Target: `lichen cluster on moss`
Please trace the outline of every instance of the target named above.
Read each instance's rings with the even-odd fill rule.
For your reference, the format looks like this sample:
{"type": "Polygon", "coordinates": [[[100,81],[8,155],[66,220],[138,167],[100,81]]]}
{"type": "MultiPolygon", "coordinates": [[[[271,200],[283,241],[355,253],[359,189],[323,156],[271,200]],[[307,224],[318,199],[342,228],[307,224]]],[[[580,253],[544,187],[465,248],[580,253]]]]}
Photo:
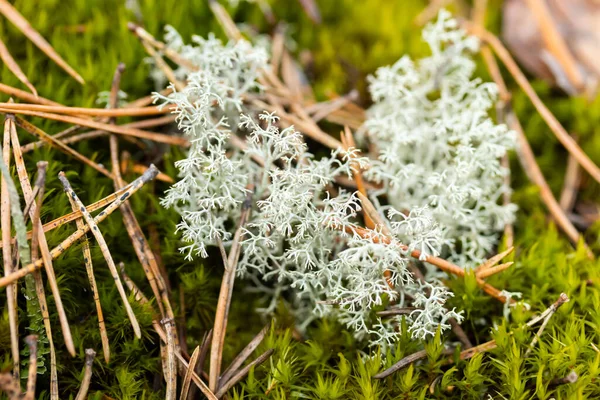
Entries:
{"type": "MultiPolygon", "coordinates": [[[[480,292],[473,277],[449,279],[448,285],[456,294],[450,305],[465,310],[464,328],[474,344],[496,338],[499,348],[481,356],[447,365],[435,338],[426,344],[412,341],[406,329],[394,352],[367,358],[365,344],[357,342],[336,323],[326,320],[313,324],[307,332],[308,341],[300,342],[293,335],[293,321],[282,307],[278,310],[276,326],[256,353],[273,346],[275,354],[232,391],[232,398],[408,398],[480,398],[486,391],[496,398],[595,398],[599,396],[600,356],[591,345],[599,342],[600,306],[600,262],[588,259],[582,245],[575,250],[548,220],[536,188],[528,182],[516,160],[512,160],[514,201],[521,208],[517,218],[515,266],[489,280],[494,286],[521,293],[532,309],[514,308],[508,322],[503,318],[503,306],[480,292]],[[526,357],[525,352],[534,332],[519,329],[527,320],[555,301],[562,291],[572,299],[552,318],[536,348],[526,357]],[[387,380],[372,380],[372,376],[381,370],[380,358],[386,366],[424,347],[428,350],[427,362],[404,369],[387,380]],[[575,370],[580,378],[575,384],[550,387],[550,382],[575,370]]],[[[127,65],[121,88],[133,99],[152,91],[142,45],[127,31],[126,22],[135,18],[121,0],[46,0],[42,2],[18,0],[13,3],[87,81],[86,86],[78,86],[5,20],[0,18],[0,34],[40,94],[66,105],[93,106],[98,92],[108,89],[118,61],[127,65]]],[[[331,92],[343,93],[356,85],[364,93],[366,75],[407,53],[418,57],[426,49],[412,21],[426,1],[347,0],[319,1],[324,23],[316,28],[302,12],[297,1],[272,0],[271,5],[277,17],[288,22],[290,35],[297,43],[297,53],[310,49],[314,62],[307,66],[318,97],[323,98],[331,92]]],[[[91,248],[112,351],[112,361],[106,366],[99,357],[95,364],[90,398],[164,398],[157,336],[151,327],[151,309],[130,299],[143,332],[142,339],[136,341],[98,247],[91,248]]],[[[181,315],[180,293],[184,293],[188,348],[198,345],[205,331],[211,328],[222,269],[221,263],[208,261],[186,262],[178,252],[179,242],[173,231],[177,216],[157,203],[167,185],[156,182],[132,197],[132,205],[145,230],[154,223],[161,238],[161,256],[169,272],[176,315],[181,315]]],[[[85,348],[101,349],[97,320],[78,245],[54,263],[78,355],[72,360],[64,348],[52,299],[50,307],[58,353],[60,398],[75,394],[82,376],[85,348]]],[[[31,176],[38,160],[49,160],[47,188],[42,215],[44,222],[71,211],[56,177],[64,169],[83,201],[89,204],[112,192],[112,181],[53,150],[41,148],[25,158],[31,176]]],[[[223,35],[205,1],[140,1],[145,29],[160,37],[164,24],[172,24],[186,37],[211,32],[223,35]]],[[[568,130],[576,133],[585,152],[600,164],[600,96],[590,104],[582,98],[568,98],[535,80],[535,88],[568,130]]],[[[563,182],[566,154],[523,94],[516,90],[513,103],[550,185],[557,194],[563,182]]],[[[224,356],[226,363],[268,322],[253,312],[260,302],[239,283],[233,299],[224,356]]],[[[113,215],[100,226],[116,261],[124,261],[129,274],[149,294],[148,287],[119,215],[113,215]]],[[[173,161],[184,156],[180,150],[152,145],[143,153],[123,144],[136,160],[147,163],[162,158],[162,171],[175,177],[173,161]]],[[[0,322],[0,369],[10,370],[10,341],[6,307],[2,307],[0,322]]],[[[102,138],[78,144],[75,148],[95,160],[108,164],[108,142],[102,138]]],[[[262,31],[270,29],[255,6],[243,3],[234,14],[236,20],[254,24],[262,31]]],[[[585,178],[581,198],[592,201],[598,197],[599,186],[585,178]]],[[[498,31],[500,0],[490,1],[489,25],[498,31]]],[[[62,130],[64,125],[33,118],[32,122],[52,134],[62,130]]],[[[69,225],[47,235],[51,247],[75,228],[69,225]]],[[[597,252],[599,224],[595,224],[586,233],[587,242],[597,252]]],[[[38,378],[38,398],[48,398],[48,373],[38,378]]],[[[3,83],[21,88],[15,77],[3,66],[0,77],[3,83]]],[[[34,139],[20,130],[22,144],[34,139]]],[[[0,304],[6,304],[5,291],[0,291],[0,304]]],[[[21,318],[21,334],[25,336],[25,317],[21,318]]],[[[442,340],[457,340],[449,333],[442,340]]],[[[477,70],[486,78],[484,68],[477,70]]]]}

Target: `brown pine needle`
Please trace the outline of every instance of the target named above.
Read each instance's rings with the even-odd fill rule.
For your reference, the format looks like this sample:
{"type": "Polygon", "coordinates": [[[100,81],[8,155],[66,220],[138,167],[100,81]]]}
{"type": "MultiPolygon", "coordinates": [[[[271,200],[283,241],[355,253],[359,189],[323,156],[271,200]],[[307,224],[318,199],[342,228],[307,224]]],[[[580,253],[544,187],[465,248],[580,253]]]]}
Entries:
{"type": "Polygon", "coordinates": [[[35,96],[27,92],[2,83],[0,83],[0,92],[7,94],[26,101],[30,103],[47,105],[52,106],[62,106],[61,104],[45,98],[40,96],[35,96]]]}
{"type": "MultiPolygon", "coordinates": [[[[174,322],[174,316],[165,285],[161,277],[156,259],[141,228],[129,203],[125,201],[120,208],[124,224],[138,258],[153,291],[155,297],[158,301],[159,310],[162,318],[171,318],[174,322]]],[[[114,186],[116,191],[126,185],[126,182],[122,179],[120,169],[120,163],[118,155],[118,137],[112,133],[109,139],[111,161],[114,178],[114,186]]],[[[110,107],[117,107],[117,96],[120,77],[124,69],[124,65],[123,68],[117,68],[114,75],[111,91],[110,107]]]]}
{"type": "Polygon", "coordinates": [[[128,300],[113,259],[105,240],[93,218],[89,212],[85,208],[82,202],[72,188],[63,171],[59,173],[59,178],[70,201],[72,206],[79,208],[82,212],[83,218],[86,222],[90,230],[94,236],[105,259],[109,268],[111,275],[114,280],[125,307],[127,313],[135,334],[137,338],[141,338],[141,330],[132,308],[128,301],[128,300]]]}
{"type": "MultiPolygon", "coordinates": [[[[369,239],[379,244],[379,242],[389,244],[393,243],[399,246],[403,251],[409,251],[409,246],[396,242],[388,236],[372,230],[355,226],[345,226],[345,231],[350,234],[356,234],[364,238],[369,239]]],[[[423,259],[421,257],[421,252],[415,249],[410,252],[411,256],[421,260],[437,267],[443,271],[461,277],[465,275],[465,270],[462,268],[444,259],[434,256],[428,256],[423,259]]],[[[489,295],[502,302],[506,302],[506,296],[502,295],[501,291],[492,286],[481,279],[477,278],[478,285],[489,295]]],[[[513,303],[515,299],[510,299],[511,303],[513,303]]],[[[334,226],[334,230],[339,228],[334,226]]]]}
{"type": "MultiPolygon", "coordinates": [[[[58,400],[58,382],[57,375],[56,354],[52,334],[52,330],[49,316],[47,303],[44,286],[40,271],[35,271],[33,275],[35,282],[36,293],[38,298],[50,351],[50,398],[53,400],[58,400]]],[[[37,162],[38,173],[31,200],[36,199],[36,207],[32,218],[33,234],[31,246],[31,261],[34,262],[39,258],[39,231],[41,226],[40,221],[40,216],[45,188],[46,170],[48,162],[43,161],[37,162]]]]}
{"type": "Polygon", "coordinates": [[[569,152],[576,158],[579,163],[596,181],[600,183],[600,169],[583,151],[572,137],[568,133],[548,108],[544,104],[535,91],[508,51],[497,37],[485,30],[464,20],[462,23],[468,32],[478,37],[488,44],[494,51],[512,75],[517,83],[530,99],[535,107],[557,138],[569,152]]]}
{"type": "Polygon", "coordinates": [[[515,262],[508,262],[492,267],[488,268],[479,272],[480,273],[476,273],[476,277],[480,279],[484,279],[503,271],[507,269],[512,266],[515,262]]]}
{"type": "MultiPolygon", "coordinates": [[[[41,227],[41,223],[38,219],[38,233],[39,247],[42,257],[41,259],[36,261],[35,263],[41,262],[45,269],[48,282],[50,285],[60,322],[66,347],[71,356],[75,356],[75,348],[73,342],[69,324],[63,305],[53,266],[52,259],[45,235],[41,227]]],[[[37,211],[37,207],[34,200],[35,198],[27,172],[20,146],[19,140],[16,129],[11,130],[11,140],[16,168],[23,194],[26,202],[31,202],[29,213],[33,221],[34,216],[37,211]]]]}
{"type": "Polygon", "coordinates": [[[573,156],[569,154],[567,161],[567,164],[563,186],[559,200],[559,204],[565,213],[570,213],[574,206],[576,201],[580,183],[581,183],[581,168],[573,156]]]}
{"type": "Polygon", "coordinates": [[[91,381],[93,364],[96,353],[93,349],[85,349],[85,366],[84,375],[81,383],[80,388],[74,400],[83,400],[87,398],[87,394],[89,389],[89,386],[91,381]]]}
{"type": "Polygon", "coordinates": [[[44,105],[24,103],[6,103],[0,102],[0,107],[17,111],[33,111],[46,112],[79,116],[110,117],[135,117],[161,115],[171,112],[174,108],[173,106],[160,108],[155,106],[132,108],[131,107],[118,109],[96,108],[57,106],[44,105]]]}
{"type": "MultiPolygon", "coordinates": [[[[175,356],[176,349],[175,348],[175,341],[173,319],[164,319],[160,322],[166,332],[167,344],[167,352],[166,379],[167,383],[166,394],[166,400],[176,400],[177,396],[176,394],[177,384],[177,366],[175,356]]],[[[193,372],[193,368],[188,367],[188,373],[193,372]]]]}
{"type": "MultiPolygon", "coordinates": [[[[121,125],[122,127],[131,128],[147,128],[165,125],[167,125],[175,121],[176,117],[174,114],[162,117],[133,122],[121,125]]],[[[66,137],[62,135],[59,138],[59,134],[53,135],[54,139],[59,139],[65,137],[62,141],[63,144],[67,145],[78,142],[80,141],[109,135],[109,133],[104,130],[93,130],[88,132],[66,137]]],[[[33,142],[23,146],[22,149],[24,153],[29,152],[44,146],[47,142],[41,141],[33,142]]]]}
{"type": "Polygon", "coordinates": [[[27,389],[25,394],[23,397],[24,400],[33,400],[35,395],[37,372],[37,351],[38,337],[35,335],[29,335],[24,339],[29,349],[29,365],[27,385],[27,389]]]}
{"type": "Polygon", "coordinates": [[[138,38],[159,50],[175,63],[191,71],[197,71],[198,67],[188,60],[184,59],[180,54],[166,46],[165,43],[161,42],[156,39],[148,32],[138,25],[132,22],[128,22],[128,29],[135,34],[138,38]]]}
{"type": "Polygon", "coordinates": [[[499,262],[505,257],[514,251],[514,247],[511,247],[506,250],[490,258],[480,265],[474,269],[474,271],[476,275],[484,270],[494,266],[499,262]]]}
{"type": "Polygon", "coordinates": [[[238,370],[241,366],[256,349],[264,339],[269,330],[271,325],[269,323],[260,331],[234,359],[226,370],[222,374],[220,379],[219,388],[222,388],[231,378],[238,370]]]}
{"type": "Polygon", "coordinates": [[[112,174],[103,167],[80,153],[65,145],[60,141],[54,138],[39,128],[18,116],[15,116],[15,123],[30,133],[45,141],[53,147],[87,165],[108,177],[112,179],[112,174]]]}
{"type": "MultiPolygon", "coordinates": [[[[131,279],[126,274],[122,268],[121,272],[123,279],[128,287],[132,292],[137,300],[142,304],[148,304],[148,300],[131,279]]],[[[217,400],[217,398],[195,372],[191,373],[192,380],[206,397],[211,400],[217,400]]],[[[155,319],[152,323],[155,330],[161,339],[163,343],[167,343],[167,337],[165,332],[161,325],[155,319]]],[[[182,356],[178,350],[175,354],[179,363],[183,366],[183,370],[189,370],[189,364],[182,356]]]]}
{"type": "MultiPolygon", "coordinates": [[[[93,298],[96,308],[101,339],[105,362],[108,364],[110,359],[110,347],[101,305],[93,268],[92,256],[87,235],[83,235],[82,240],[82,245],[83,259],[92,292],[93,298]]],[[[77,218],[76,223],[77,229],[84,229],[85,223],[82,218],[77,218]]],[[[71,202],[72,208],[74,212],[78,209],[76,205],[71,202]]]]}
{"type": "MultiPolygon", "coordinates": [[[[399,361],[389,368],[373,376],[374,379],[382,379],[387,377],[409,365],[419,360],[423,359],[427,357],[427,350],[421,350],[407,356],[403,358],[399,361]]],[[[443,355],[444,354],[448,355],[453,354],[454,350],[447,350],[449,349],[443,351],[443,355]]]]}
{"type": "Polygon", "coordinates": [[[248,374],[249,371],[254,367],[261,364],[265,361],[274,353],[274,349],[269,349],[254,360],[245,367],[235,373],[232,377],[223,387],[218,390],[216,394],[217,398],[223,397],[227,392],[230,389],[248,374]]]}
{"type": "Polygon", "coordinates": [[[557,24],[553,19],[545,0],[526,0],[527,5],[530,9],[531,13],[535,19],[540,30],[542,38],[548,51],[552,54],[562,67],[571,85],[578,91],[584,88],[585,85],[584,78],[576,62],[557,28],[557,24]]]}
{"type": "Polygon", "coordinates": [[[9,69],[22,83],[28,87],[35,97],[38,97],[37,91],[20,68],[6,47],[3,41],[0,39],[0,58],[9,69]]]}
{"type": "Polygon", "coordinates": [[[239,225],[234,236],[229,254],[226,259],[223,254],[224,272],[216,310],[211,347],[210,359],[209,382],[209,387],[213,393],[218,390],[219,384],[219,378],[221,371],[222,355],[227,325],[229,309],[231,302],[236,270],[241,248],[241,241],[243,237],[245,225],[250,213],[252,202],[252,192],[253,188],[250,188],[247,199],[243,202],[239,225]]]}
{"type": "MultiPolygon", "coordinates": [[[[2,241],[2,246],[4,269],[4,276],[8,275],[13,272],[13,257],[11,253],[11,225],[10,202],[6,178],[2,175],[1,182],[1,193],[0,197],[2,241]]],[[[17,292],[17,283],[7,286],[7,301],[9,321],[12,360],[13,364],[13,377],[18,383],[20,380],[20,360],[19,343],[18,320],[18,312],[16,296],[17,292]]],[[[3,148],[3,159],[5,164],[10,168],[10,135],[11,129],[15,129],[13,120],[6,117],[4,125],[3,148]]]]}
{"type": "MultiPolygon", "coordinates": [[[[101,222],[105,219],[121,205],[125,201],[146,183],[154,178],[158,171],[152,164],[144,174],[129,185],[127,190],[104,210],[97,215],[94,219],[94,223],[97,224],[101,222]]],[[[12,283],[43,266],[44,262],[39,260],[35,263],[31,263],[14,272],[7,276],[0,278],[0,288],[12,283]]],[[[53,259],[64,253],[69,247],[83,236],[91,228],[87,224],[83,229],[79,229],[72,234],[50,252],[53,259]]],[[[79,216],[77,214],[75,218],[79,216]]]]}
{"type": "Polygon", "coordinates": [[[7,0],[0,0],[0,12],[9,20],[27,37],[41,50],[58,65],[81,84],[85,84],[85,82],[81,76],[72,68],[64,60],[53,48],[29,23],[7,0]]]}
{"type": "Polygon", "coordinates": [[[186,138],[178,136],[171,136],[123,126],[106,124],[88,119],[83,119],[78,117],[31,111],[19,111],[0,108],[0,112],[5,113],[11,113],[34,116],[47,119],[54,120],[106,131],[122,135],[151,140],[156,142],[181,146],[185,147],[189,147],[190,143],[186,138]]]}
{"type": "MultiPolygon", "coordinates": [[[[121,189],[109,195],[90,205],[86,206],[86,209],[89,213],[95,211],[109,204],[124,194],[130,189],[132,184],[130,184],[121,189]]],[[[50,231],[60,227],[67,223],[71,222],[82,216],[82,212],[78,210],[67,214],[49,222],[43,225],[44,232],[50,231]]],[[[32,236],[32,231],[26,233],[29,240],[32,236]]]]}
{"type": "Polygon", "coordinates": [[[188,367],[183,379],[181,392],[180,397],[181,400],[187,400],[190,389],[192,377],[192,372],[195,371],[200,353],[200,346],[197,346],[191,356],[188,367]]]}
{"type": "Polygon", "coordinates": [[[154,59],[156,65],[165,75],[168,81],[172,83],[177,91],[181,91],[185,88],[185,84],[177,79],[174,72],[170,66],[164,61],[160,54],[146,41],[142,39],[141,41],[143,46],[148,54],[154,59]]]}
{"type": "Polygon", "coordinates": [[[569,297],[565,293],[561,293],[557,301],[550,306],[546,311],[536,318],[535,318],[527,325],[531,326],[538,322],[539,320],[543,321],[540,327],[536,333],[528,349],[525,354],[526,357],[531,351],[536,344],[552,316],[563,304],[570,301],[569,297]]]}

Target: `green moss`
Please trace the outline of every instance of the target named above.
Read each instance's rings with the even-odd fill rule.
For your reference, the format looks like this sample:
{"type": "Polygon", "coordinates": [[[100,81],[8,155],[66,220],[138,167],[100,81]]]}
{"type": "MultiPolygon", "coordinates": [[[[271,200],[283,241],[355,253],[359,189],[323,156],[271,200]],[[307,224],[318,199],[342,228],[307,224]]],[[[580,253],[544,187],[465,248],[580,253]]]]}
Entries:
{"type": "MultiPolygon", "coordinates": [[[[231,397],[280,399],[293,397],[325,399],[428,398],[481,398],[485,392],[496,398],[594,398],[600,395],[598,384],[600,357],[591,345],[597,343],[600,320],[599,261],[589,260],[581,246],[575,250],[547,219],[547,214],[536,191],[513,159],[514,198],[521,208],[516,226],[515,266],[489,280],[494,286],[521,293],[532,309],[515,308],[508,323],[503,317],[503,306],[482,293],[471,276],[447,282],[456,295],[451,304],[466,311],[463,327],[475,345],[496,338],[499,347],[486,354],[448,364],[438,342],[419,343],[411,340],[406,330],[393,352],[382,354],[357,342],[334,321],[322,320],[311,325],[304,342],[298,342],[292,320],[281,306],[277,314],[277,323],[255,355],[274,347],[274,355],[231,392],[231,397]],[[525,353],[535,331],[521,329],[524,322],[556,300],[562,291],[572,298],[552,318],[536,348],[526,358],[525,353]],[[427,362],[415,364],[379,382],[371,377],[408,354],[427,348],[427,362]],[[577,383],[552,387],[549,382],[574,370],[579,376],[577,383]]],[[[145,95],[154,88],[148,77],[143,48],[127,30],[125,22],[136,19],[119,0],[50,0],[39,2],[16,0],[15,5],[88,82],[84,87],[77,84],[28,41],[5,19],[0,19],[0,33],[11,51],[41,95],[68,105],[93,106],[97,92],[108,89],[118,61],[127,65],[121,88],[133,98],[145,95]]],[[[142,329],[143,339],[136,340],[99,248],[92,242],[92,254],[112,352],[110,364],[103,363],[97,317],[78,245],[57,259],[55,267],[77,351],[75,359],[66,353],[52,297],[48,299],[58,356],[60,398],[74,396],[81,382],[85,347],[98,351],[89,398],[164,398],[158,339],[151,326],[151,309],[131,301],[142,329]]],[[[314,62],[309,73],[319,99],[333,92],[342,93],[356,86],[360,88],[366,105],[365,76],[381,65],[391,63],[405,53],[418,57],[425,49],[413,20],[426,1],[397,2],[382,0],[319,1],[324,23],[315,27],[302,12],[299,3],[285,0],[270,1],[277,17],[289,22],[289,34],[298,44],[298,51],[310,49],[314,62]]],[[[177,315],[181,315],[180,292],[184,293],[187,346],[192,350],[211,326],[223,265],[215,260],[186,262],[177,251],[179,243],[173,232],[177,214],[161,208],[157,200],[167,185],[157,182],[139,191],[131,202],[144,230],[155,223],[160,236],[161,254],[172,285],[172,299],[177,315]]],[[[110,180],[53,150],[42,148],[25,157],[30,176],[34,176],[36,160],[49,160],[43,220],[48,221],[71,210],[56,178],[63,169],[86,205],[114,191],[110,180]]],[[[536,90],[569,131],[576,132],[585,151],[600,164],[600,97],[590,104],[582,98],[568,98],[536,80],[536,90]]],[[[172,24],[185,36],[221,32],[205,2],[148,0],[140,2],[146,28],[159,37],[164,24],[172,24]]],[[[515,90],[514,105],[553,191],[558,194],[562,185],[566,154],[523,94],[515,90]]],[[[268,321],[254,312],[261,299],[244,292],[244,283],[237,281],[225,348],[225,365],[268,321]]],[[[116,262],[123,261],[129,274],[147,295],[151,292],[117,212],[100,225],[116,262]]],[[[182,157],[182,151],[153,145],[143,153],[123,142],[122,146],[143,164],[162,158],[161,170],[174,177],[173,161],[182,157]]],[[[74,147],[84,154],[109,166],[107,139],[100,138],[74,147]]],[[[6,306],[0,319],[0,359],[2,370],[10,369],[10,346],[6,306]]],[[[234,17],[257,26],[262,32],[271,30],[254,5],[243,4],[234,17]]],[[[48,234],[51,247],[75,229],[73,223],[48,234]]],[[[32,118],[33,122],[52,134],[64,129],[66,125],[32,118]]],[[[499,0],[490,1],[489,27],[499,27],[499,0]]],[[[586,180],[580,198],[594,200],[598,194],[598,185],[586,180]]],[[[48,398],[48,371],[38,377],[38,398],[48,398]]],[[[0,72],[2,83],[23,88],[4,66],[0,72]]],[[[592,247],[597,250],[598,224],[587,231],[592,247]]],[[[35,139],[19,130],[22,144],[35,139]]],[[[451,333],[441,339],[445,342],[458,340],[451,333]]],[[[26,304],[21,295],[19,305],[24,317],[26,304]]],[[[6,304],[5,291],[0,291],[0,304],[6,304]]],[[[21,333],[25,335],[26,320],[21,318],[21,333]]]]}

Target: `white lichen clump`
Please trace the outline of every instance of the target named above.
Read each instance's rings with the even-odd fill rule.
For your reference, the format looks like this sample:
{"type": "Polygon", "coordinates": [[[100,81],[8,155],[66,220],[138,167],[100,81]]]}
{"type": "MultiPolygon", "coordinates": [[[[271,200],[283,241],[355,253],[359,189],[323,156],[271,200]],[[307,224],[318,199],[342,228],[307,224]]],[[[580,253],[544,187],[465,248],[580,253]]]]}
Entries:
{"type": "Polygon", "coordinates": [[[409,210],[415,207],[428,205],[429,211],[442,230],[441,240],[445,243],[442,255],[463,266],[474,266],[493,251],[499,237],[499,231],[513,220],[516,205],[502,205],[502,196],[511,190],[502,181],[508,170],[501,166],[501,158],[515,145],[514,134],[503,125],[496,125],[487,114],[495,102],[497,91],[495,84],[482,82],[477,78],[472,78],[475,65],[469,54],[478,48],[477,38],[466,36],[447,12],[442,11],[437,21],[424,29],[423,36],[431,49],[431,56],[415,62],[405,55],[392,66],[380,68],[370,80],[370,90],[375,104],[369,109],[364,131],[369,140],[380,150],[367,175],[369,179],[384,184],[378,195],[385,196],[390,205],[400,210],[409,210]]]}
{"type": "Polygon", "coordinates": [[[177,70],[177,76],[186,82],[186,87],[167,96],[155,95],[160,103],[175,106],[179,126],[192,142],[187,158],[176,163],[180,177],[162,201],[165,207],[174,207],[182,218],[177,228],[186,244],[181,250],[188,258],[208,256],[208,248],[222,241],[226,247],[239,220],[242,203],[252,191],[253,208],[244,231],[238,273],[252,282],[255,289],[271,297],[263,311],[272,312],[279,301],[286,301],[305,326],[316,317],[335,316],[360,338],[370,339],[373,344],[389,345],[399,338],[398,325],[404,317],[414,338],[423,339],[434,335],[438,328],[449,329],[449,318],[463,319],[459,313],[444,306],[452,295],[439,281],[420,282],[412,273],[418,262],[407,254],[414,249],[421,251],[422,258],[458,247],[456,241],[463,240],[461,253],[453,252],[453,258],[478,259],[492,248],[497,230],[512,217],[512,207],[498,206],[498,198],[507,188],[502,187],[503,170],[498,162],[512,142],[505,128],[494,125],[486,115],[493,99],[493,86],[469,80],[474,66],[465,53],[475,47],[474,41],[453,28],[453,23],[444,16],[425,32],[425,38],[432,45],[433,56],[416,67],[405,57],[393,67],[379,70],[371,86],[377,104],[370,111],[366,128],[369,137],[382,151],[374,162],[360,155],[357,149],[338,149],[319,159],[308,152],[302,135],[292,127],[282,128],[276,115],[252,108],[246,99],[260,91],[259,76],[268,65],[266,52],[243,41],[225,46],[211,36],[208,40],[193,38],[194,45],[185,45],[173,28],[168,28],[167,44],[199,68],[195,71],[177,70]],[[386,206],[379,205],[386,225],[367,234],[354,228],[362,224],[361,204],[356,195],[335,185],[338,177],[352,177],[357,168],[368,170],[367,178],[383,183],[383,189],[376,194],[386,206]],[[382,319],[373,312],[376,307],[414,307],[410,314],[382,319]],[[239,145],[232,146],[234,135],[239,145]]]}

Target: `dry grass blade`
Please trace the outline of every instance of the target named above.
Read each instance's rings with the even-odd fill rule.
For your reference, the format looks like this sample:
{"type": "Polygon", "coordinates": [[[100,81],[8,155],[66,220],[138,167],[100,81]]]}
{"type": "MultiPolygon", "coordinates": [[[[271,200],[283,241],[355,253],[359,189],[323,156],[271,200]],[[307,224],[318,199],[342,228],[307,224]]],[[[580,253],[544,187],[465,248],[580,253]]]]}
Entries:
{"type": "MultiPolygon", "coordinates": [[[[176,400],[177,396],[176,392],[177,386],[177,366],[175,356],[176,349],[174,331],[173,320],[169,319],[162,319],[161,324],[166,331],[167,347],[167,354],[166,377],[167,382],[166,395],[166,400],[176,400]]],[[[187,370],[193,372],[192,367],[187,370]]]]}
{"type": "Polygon", "coordinates": [[[81,383],[80,388],[74,400],[83,400],[87,398],[87,394],[89,389],[89,386],[91,381],[93,364],[96,353],[93,349],[86,349],[85,352],[86,355],[85,360],[85,366],[84,375],[81,383]]]}
{"type": "Polygon", "coordinates": [[[31,111],[18,111],[0,108],[0,112],[7,113],[13,113],[34,116],[47,119],[54,120],[106,131],[122,135],[151,140],[156,142],[181,146],[185,147],[189,147],[190,143],[185,137],[171,136],[133,128],[128,128],[124,126],[112,125],[87,119],[83,119],[78,117],[31,111]]]}
{"type": "Polygon", "coordinates": [[[217,398],[223,397],[227,392],[230,389],[242,379],[247,375],[251,368],[261,364],[269,358],[273,353],[275,349],[269,349],[254,360],[245,367],[234,374],[230,380],[221,388],[216,393],[217,398]]]}
{"type": "Polygon", "coordinates": [[[0,107],[19,111],[23,110],[28,111],[35,111],[74,115],[79,116],[112,117],[131,117],[150,116],[166,114],[172,111],[173,107],[158,107],[154,106],[134,108],[131,107],[118,109],[94,108],[59,106],[41,105],[37,104],[19,103],[0,103],[0,107]]]}
{"type": "Polygon", "coordinates": [[[583,151],[572,137],[568,133],[552,113],[545,105],[539,97],[508,51],[497,37],[485,30],[468,22],[464,21],[463,25],[469,33],[473,34],[489,44],[494,51],[512,75],[518,84],[530,99],[535,107],[557,138],[570,153],[576,158],[579,163],[596,181],[600,183],[600,169],[583,151]]]}
{"type": "Polygon", "coordinates": [[[183,379],[181,392],[180,399],[184,400],[188,399],[189,392],[192,378],[192,372],[195,371],[200,353],[200,346],[197,346],[192,354],[190,359],[188,368],[183,379]]]}
{"type": "Polygon", "coordinates": [[[243,39],[243,37],[241,33],[231,18],[226,10],[218,1],[214,0],[209,0],[209,5],[213,13],[216,17],[227,36],[231,39],[237,41],[243,39]]]}
{"type": "Polygon", "coordinates": [[[93,218],[82,203],[72,188],[64,173],[59,173],[59,178],[70,201],[72,206],[79,208],[82,212],[83,218],[86,222],[90,230],[94,236],[105,259],[109,268],[111,275],[114,280],[125,307],[127,314],[137,338],[141,338],[141,332],[139,324],[129,303],[115,264],[105,240],[93,218]]]}
{"type": "Polygon", "coordinates": [[[29,364],[28,377],[26,391],[25,395],[23,397],[24,400],[33,400],[35,395],[37,372],[37,351],[38,337],[35,335],[30,335],[25,338],[26,345],[27,343],[29,350],[29,364]]]}
{"type": "Polygon", "coordinates": [[[39,96],[38,95],[37,91],[20,68],[6,47],[3,41],[0,39],[0,58],[9,69],[22,83],[28,87],[35,97],[39,96]]]}
{"type": "Polygon", "coordinates": [[[112,178],[112,174],[103,167],[80,153],[65,145],[61,142],[37,127],[20,117],[15,116],[15,123],[30,133],[45,141],[52,146],[87,165],[110,178],[112,178]]]}
{"type": "Polygon", "coordinates": [[[35,96],[27,92],[2,83],[0,83],[0,92],[7,94],[26,101],[30,103],[40,104],[52,106],[62,106],[61,104],[45,98],[40,96],[35,96]]]}
{"type": "Polygon", "coordinates": [[[26,36],[41,50],[58,65],[81,84],[85,84],[85,82],[81,76],[71,67],[64,60],[52,47],[29,23],[7,0],[0,0],[0,12],[8,19],[26,36]]]}
{"type": "MultiPolygon", "coordinates": [[[[32,261],[32,264],[41,262],[45,269],[48,282],[50,286],[58,314],[65,343],[67,349],[72,356],[75,356],[75,350],[69,325],[62,301],[52,262],[52,258],[41,223],[38,218],[37,225],[37,238],[42,257],[40,260],[32,261]]],[[[34,201],[34,193],[27,172],[20,146],[19,139],[15,128],[11,133],[11,136],[16,167],[17,172],[25,200],[32,203],[29,213],[33,221],[38,210],[38,208],[34,201]]]]}
{"type": "MultiPolygon", "coordinates": [[[[6,179],[3,174],[1,181],[0,209],[1,219],[2,241],[2,247],[4,270],[4,276],[8,275],[13,272],[13,257],[11,251],[11,228],[10,197],[6,179]]],[[[9,323],[12,359],[13,365],[13,376],[17,383],[20,379],[20,360],[18,322],[18,312],[16,296],[17,292],[17,283],[7,286],[7,300],[9,323]]],[[[3,161],[9,168],[10,164],[10,130],[14,128],[14,123],[11,118],[6,118],[4,126],[3,147],[3,161]]]]}
{"type": "MultiPolygon", "coordinates": [[[[83,235],[82,240],[82,246],[83,260],[85,265],[86,271],[92,292],[93,298],[96,308],[99,326],[99,329],[105,361],[108,365],[110,358],[110,347],[107,333],[97,286],[95,279],[93,267],[92,256],[87,235],[83,235]]],[[[85,223],[82,218],[76,218],[76,225],[78,229],[85,229],[85,223]]],[[[77,206],[71,202],[71,204],[73,211],[78,210],[77,206]]]]}
{"type": "MultiPolygon", "coordinates": [[[[35,282],[35,287],[43,320],[50,351],[50,398],[53,400],[58,400],[58,383],[57,372],[56,355],[48,309],[44,286],[40,271],[35,271],[33,275],[35,282]]],[[[38,170],[36,182],[33,191],[31,200],[37,199],[33,217],[32,218],[33,233],[31,247],[31,261],[34,262],[39,258],[39,232],[41,227],[40,220],[40,216],[45,188],[46,170],[48,162],[41,161],[37,163],[38,170]]]]}
{"type": "Polygon", "coordinates": [[[269,324],[262,329],[234,359],[229,366],[223,373],[220,379],[220,388],[222,388],[229,380],[232,376],[241,366],[256,349],[264,339],[271,325],[269,324]]]}
{"type": "Polygon", "coordinates": [[[250,188],[247,199],[243,202],[239,225],[234,235],[231,248],[228,257],[223,259],[224,267],[224,273],[220,290],[215,317],[211,347],[209,378],[209,387],[213,392],[217,391],[219,384],[219,378],[221,370],[222,354],[227,325],[229,308],[230,307],[236,269],[241,249],[241,242],[243,235],[243,230],[250,212],[252,203],[251,199],[253,188],[250,188]]]}

